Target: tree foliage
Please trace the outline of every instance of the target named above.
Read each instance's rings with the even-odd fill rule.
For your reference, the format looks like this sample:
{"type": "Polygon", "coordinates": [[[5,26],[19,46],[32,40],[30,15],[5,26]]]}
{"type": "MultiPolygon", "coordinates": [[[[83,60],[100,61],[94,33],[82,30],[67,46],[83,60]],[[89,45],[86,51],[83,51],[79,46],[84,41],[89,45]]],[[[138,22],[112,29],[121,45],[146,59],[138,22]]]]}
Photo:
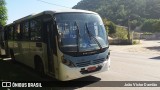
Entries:
{"type": "Polygon", "coordinates": [[[106,19],[106,18],[102,20],[104,21],[103,22],[106,29],[108,33],[108,34],[112,34],[116,33],[116,26],[113,22],[106,19]]]}
{"type": "Polygon", "coordinates": [[[146,21],[145,19],[143,26],[142,27],[142,31],[147,32],[160,32],[160,19],[147,19],[146,21]]]}
{"type": "Polygon", "coordinates": [[[117,30],[116,31],[118,32],[115,33],[115,37],[121,40],[127,40],[128,38],[128,33],[127,29],[126,29],[123,27],[117,26],[117,30]]]}
{"type": "Polygon", "coordinates": [[[141,22],[144,18],[148,19],[152,18],[155,19],[159,19],[160,17],[160,0],[81,0],[78,4],[73,7],[73,8],[77,9],[81,9],[94,11],[98,13],[104,18],[106,18],[115,23],[119,25],[129,26],[128,25],[128,21],[130,20],[132,22],[133,26],[141,24],[141,22]]]}
{"type": "Polygon", "coordinates": [[[4,26],[6,24],[7,16],[7,10],[5,6],[6,5],[5,0],[0,0],[0,25],[4,26]]]}

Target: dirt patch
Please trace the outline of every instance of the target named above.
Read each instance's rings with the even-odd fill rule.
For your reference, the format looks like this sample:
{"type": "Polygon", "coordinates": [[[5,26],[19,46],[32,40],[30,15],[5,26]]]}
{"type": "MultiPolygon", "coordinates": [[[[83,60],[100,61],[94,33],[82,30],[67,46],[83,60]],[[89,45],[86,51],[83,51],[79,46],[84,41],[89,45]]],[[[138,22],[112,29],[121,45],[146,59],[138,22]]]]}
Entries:
{"type": "Polygon", "coordinates": [[[137,45],[110,45],[110,50],[112,51],[127,52],[137,53],[152,54],[160,54],[160,40],[142,40],[140,41],[141,43],[137,45]]]}

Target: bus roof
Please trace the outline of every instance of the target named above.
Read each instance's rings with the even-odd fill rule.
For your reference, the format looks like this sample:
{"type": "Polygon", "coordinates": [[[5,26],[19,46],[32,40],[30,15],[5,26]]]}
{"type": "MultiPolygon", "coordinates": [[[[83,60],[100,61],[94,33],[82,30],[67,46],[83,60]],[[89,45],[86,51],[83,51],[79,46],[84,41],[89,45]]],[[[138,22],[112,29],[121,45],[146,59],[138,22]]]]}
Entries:
{"type": "Polygon", "coordinates": [[[13,22],[13,23],[17,23],[22,21],[36,17],[44,14],[51,14],[51,15],[59,13],[71,13],[75,12],[80,13],[86,13],[97,14],[97,13],[90,11],[85,10],[73,9],[61,9],[53,11],[51,10],[43,11],[43,12],[36,14],[32,14],[19,19],[13,22]]]}
{"type": "Polygon", "coordinates": [[[60,9],[53,12],[58,13],[66,13],[70,12],[68,13],[73,12],[77,12],[86,13],[90,13],[97,14],[97,13],[90,11],[77,9],[60,9]]]}
{"type": "Polygon", "coordinates": [[[14,23],[10,23],[6,25],[5,26],[5,27],[10,26],[14,25],[12,24],[14,23]]]}

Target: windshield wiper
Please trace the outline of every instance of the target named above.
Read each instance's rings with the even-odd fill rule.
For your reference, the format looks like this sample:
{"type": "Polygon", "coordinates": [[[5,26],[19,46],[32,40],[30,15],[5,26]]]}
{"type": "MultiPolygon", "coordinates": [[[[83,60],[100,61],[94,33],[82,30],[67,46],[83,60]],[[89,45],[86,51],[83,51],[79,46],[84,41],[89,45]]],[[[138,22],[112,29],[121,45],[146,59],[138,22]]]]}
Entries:
{"type": "Polygon", "coordinates": [[[99,42],[96,37],[93,37],[95,36],[91,33],[90,32],[88,28],[87,23],[85,23],[86,28],[88,36],[91,38],[92,37],[93,38],[100,48],[102,51],[102,47],[100,43],[99,42]]]}
{"type": "Polygon", "coordinates": [[[77,41],[76,39],[77,43],[77,54],[79,51],[79,46],[80,48],[79,43],[80,34],[78,25],[76,21],[75,20],[75,25],[77,28],[76,27],[77,31],[77,41]]]}

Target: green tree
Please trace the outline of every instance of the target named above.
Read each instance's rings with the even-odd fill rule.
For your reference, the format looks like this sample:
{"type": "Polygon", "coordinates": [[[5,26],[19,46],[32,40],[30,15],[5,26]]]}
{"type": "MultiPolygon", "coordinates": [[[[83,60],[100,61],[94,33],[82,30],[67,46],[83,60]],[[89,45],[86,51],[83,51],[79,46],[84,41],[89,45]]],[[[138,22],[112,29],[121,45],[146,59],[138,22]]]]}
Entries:
{"type": "Polygon", "coordinates": [[[128,33],[127,29],[123,28],[125,27],[117,26],[117,32],[115,33],[115,37],[121,40],[127,40],[128,38],[128,33]]]}
{"type": "Polygon", "coordinates": [[[0,25],[4,26],[6,24],[7,16],[7,10],[5,4],[6,6],[5,0],[0,0],[0,25]]]}
{"type": "Polygon", "coordinates": [[[142,31],[147,32],[160,32],[160,19],[146,19],[144,22],[143,26],[142,27],[142,31]]]}
{"type": "Polygon", "coordinates": [[[100,17],[106,18],[111,21],[112,21],[116,24],[123,26],[128,26],[128,21],[131,21],[133,26],[132,27],[133,30],[138,24],[139,27],[141,23],[142,25],[142,21],[144,18],[151,19],[159,19],[160,17],[160,0],[81,0],[78,4],[73,7],[73,8],[80,9],[89,10],[94,11],[100,14],[102,16],[100,17]]]}
{"type": "Polygon", "coordinates": [[[113,22],[106,19],[106,18],[102,20],[104,21],[103,22],[106,29],[108,33],[108,34],[112,34],[116,33],[116,26],[113,22]]]}

